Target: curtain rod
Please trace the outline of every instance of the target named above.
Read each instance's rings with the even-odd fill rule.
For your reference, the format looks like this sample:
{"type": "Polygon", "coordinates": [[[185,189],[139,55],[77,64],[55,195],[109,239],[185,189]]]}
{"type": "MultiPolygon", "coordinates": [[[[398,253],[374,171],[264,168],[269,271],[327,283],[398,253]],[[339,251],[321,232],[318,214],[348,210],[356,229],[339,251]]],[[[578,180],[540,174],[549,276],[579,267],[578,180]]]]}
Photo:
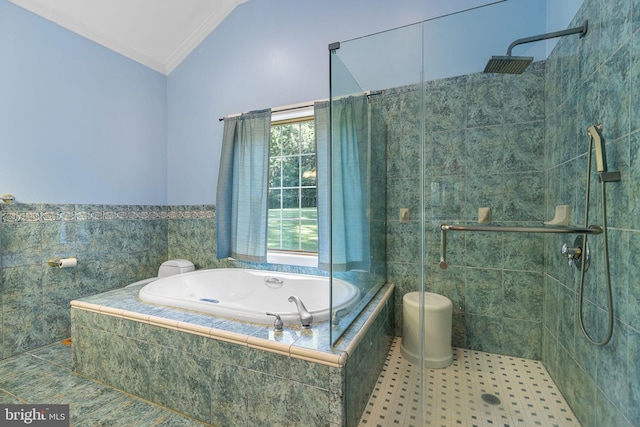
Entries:
{"type": "MultiPolygon", "coordinates": [[[[323,99],[315,101],[287,105],[280,107],[273,108],[271,111],[276,113],[279,112],[291,111],[306,108],[313,107],[316,102],[328,102],[330,99],[323,99]]],[[[367,91],[364,93],[368,98],[375,95],[379,95],[383,92],[381,91],[367,91]]],[[[244,113],[236,113],[218,119],[223,122],[226,118],[230,118],[239,116],[244,113]]]]}
{"type": "MultiPolygon", "coordinates": [[[[328,101],[328,99],[324,99],[326,100],[322,100],[316,101],[303,103],[293,104],[285,106],[273,108],[271,112],[280,112],[291,111],[306,108],[313,107],[314,103],[317,102],[328,101]]],[[[219,121],[223,121],[227,118],[230,118],[239,116],[244,113],[235,113],[237,114],[232,114],[225,117],[219,118],[219,121]]]]}

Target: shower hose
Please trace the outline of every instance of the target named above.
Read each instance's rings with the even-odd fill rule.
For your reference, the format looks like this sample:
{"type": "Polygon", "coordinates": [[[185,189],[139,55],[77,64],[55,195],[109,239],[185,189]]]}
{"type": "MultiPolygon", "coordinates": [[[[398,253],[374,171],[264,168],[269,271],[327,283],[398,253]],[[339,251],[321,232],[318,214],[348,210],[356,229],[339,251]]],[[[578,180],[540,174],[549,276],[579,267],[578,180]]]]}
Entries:
{"type": "MultiPolygon", "coordinates": [[[[605,181],[600,175],[601,193],[602,219],[604,260],[608,308],[608,330],[605,338],[601,341],[597,341],[592,338],[586,330],[583,317],[584,281],[586,261],[581,263],[578,313],[580,326],[583,333],[587,340],[592,344],[598,346],[604,346],[609,342],[612,336],[614,322],[613,307],[609,257],[606,206],[605,181]]],[[[585,227],[588,227],[589,219],[589,201],[591,174],[591,154],[593,146],[593,138],[590,137],[587,161],[586,195],[585,206],[585,227]]],[[[582,250],[582,254],[587,254],[587,236],[584,235],[582,250]]]]}

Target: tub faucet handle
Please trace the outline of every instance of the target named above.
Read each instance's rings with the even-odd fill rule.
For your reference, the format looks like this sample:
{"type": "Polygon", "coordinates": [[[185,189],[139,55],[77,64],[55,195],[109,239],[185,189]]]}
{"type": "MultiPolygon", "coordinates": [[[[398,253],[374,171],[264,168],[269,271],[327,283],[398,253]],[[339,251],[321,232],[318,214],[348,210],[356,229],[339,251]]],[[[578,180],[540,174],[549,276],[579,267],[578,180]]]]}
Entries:
{"type": "Polygon", "coordinates": [[[331,322],[333,326],[339,325],[340,321],[340,313],[347,310],[345,309],[347,308],[339,308],[341,309],[334,310],[332,316],[331,322]]]}
{"type": "Polygon", "coordinates": [[[283,322],[280,317],[279,313],[266,312],[266,314],[271,316],[275,316],[276,318],[274,322],[274,331],[277,332],[282,332],[283,330],[283,322]]]}

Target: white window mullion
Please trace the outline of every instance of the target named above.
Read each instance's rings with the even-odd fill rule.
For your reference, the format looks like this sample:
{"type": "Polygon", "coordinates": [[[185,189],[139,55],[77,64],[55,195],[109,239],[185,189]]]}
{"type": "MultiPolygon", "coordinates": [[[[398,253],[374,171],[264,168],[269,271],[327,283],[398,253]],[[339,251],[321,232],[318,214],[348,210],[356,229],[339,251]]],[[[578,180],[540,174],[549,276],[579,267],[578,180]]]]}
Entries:
{"type": "Polygon", "coordinates": [[[291,123],[280,120],[273,125],[274,136],[273,143],[278,144],[277,151],[280,170],[278,175],[279,187],[270,188],[270,192],[277,192],[279,197],[279,213],[271,212],[279,221],[278,236],[272,236],[276,233],[271,232],[271,239],[268,243],[271,253],[268,257],[268,262],[301,265],[310,265],[309,257],[314,258],[317,264],[317,255],[313,252],[316,242],[308,241],[308,234],[303,235],[303,230],[308,226],[313,227],[313,223],[303,221],[304,204],[303,195],[315,188],[314,185],[303,185],[304,173],[303,167],[316,154],[303,151],[303,147],[309,147],[313,137],[313,118],[306,112],[305,119],[291,118],[291,123]],[[285,182],[293,163],[297,163],[297,184],[293,186],[285,182]],[[285,145],[283,139],[291,136],[290,131],[297,133],[293,140],[288,141],[291,145],[285,145]],[[289,199],[297,196],[297,205],[292,205],[289,199]],[[292,240],[294,232],[298,234],[296,240],[292,240]],[[277,246],[278,252],[274,252],[277,246]]]}

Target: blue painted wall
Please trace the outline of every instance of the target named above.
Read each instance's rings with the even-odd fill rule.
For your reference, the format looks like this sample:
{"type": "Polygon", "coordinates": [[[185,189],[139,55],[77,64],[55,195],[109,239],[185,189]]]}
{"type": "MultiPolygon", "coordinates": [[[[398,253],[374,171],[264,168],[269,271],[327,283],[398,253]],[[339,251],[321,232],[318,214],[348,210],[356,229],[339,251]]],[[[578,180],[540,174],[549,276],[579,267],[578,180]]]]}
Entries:
{"type": "Polygon", "coordinates": [[[2,59],[0,70],[0,141],[2,165],[0,169],[0,193],[13,193],[18,202],[35,203],[166,204],[166,126],[167,118],[166,77],[124,57],[5,1],[0,0],[0,55],[2,59]]]}
{"type": "MultiPolygon", "coordinates": [[[[217,118],[230,114],[328,98],[328,44],[382,31],[492,2],[485,0],[428,1],[418,0],[387,1],[383,0],[352,0],[348,2],[337,0],[305,2],[303,6],[295,0],[252,0],[238,6],[168,78],[168,195],[169,205],[214,203],[223,125],[217,118]]],[[[515,3],[529,0],[509,0],[515,3]]]]}
{"type": "MultiPolygon", "coordinates": [[[[0,130],[3,161],[0,171],[0,193],[9,192],[25,203],[180,204],[214,204],[222,125],[217,119],[225,115],[260,108],[328,98],[328,44],[491,3],[487,0],[458,0],[449,2],[409,0],[395,2],[358,0],[345,3],[338,0],[307,2],[303,6],[292,0],[252,0],[242,4],[169,76],[164,76],[28,12],[4,0],[0,0],[0,52],[6,65],[0,68],[0,130]]],[[[542,28],[547,3],[540,3],[539,10],[529,24],[542,28]]],[[[530,0],[507,0],[511,8],[530,8],[530,0]]],[[[487,46],[488,51],[501,53],[508,41],[501,39],[493,46],[487,46]]]]}
{"type": "MultiPolygon", "coordinates": [[[[168,77],[161,75],[22,9],[4,0],[0,0],[0,54],[5,59],[0,71],[0,131],[3,160],[9,158],[0,169],[0,191],[14,194],[19,202],[131,204],[214,204],[222,125],[216,118],[242,111],[328,98],[328,44],[491,3],[487,0],[458,0],[449,2],[410,0],[396,2],[356,0],[345,3],[338,0],[306,2],[303,8],[293,0],[253,0],[242,4],[168,77]]],[[[581,0],[571,0],[570,5],[553,6],[554,13],[546,15],[546,26],[555,28],[567,24],[581,0]]],[[[547,0],[526,24],[542,29],[547,0]]],[[[501,38],[486,48],[488,52],[500,54],[509,41],[501,38]]],[[[531,0],[507,0],[510,8],[531,8],[531,0]]]]}

